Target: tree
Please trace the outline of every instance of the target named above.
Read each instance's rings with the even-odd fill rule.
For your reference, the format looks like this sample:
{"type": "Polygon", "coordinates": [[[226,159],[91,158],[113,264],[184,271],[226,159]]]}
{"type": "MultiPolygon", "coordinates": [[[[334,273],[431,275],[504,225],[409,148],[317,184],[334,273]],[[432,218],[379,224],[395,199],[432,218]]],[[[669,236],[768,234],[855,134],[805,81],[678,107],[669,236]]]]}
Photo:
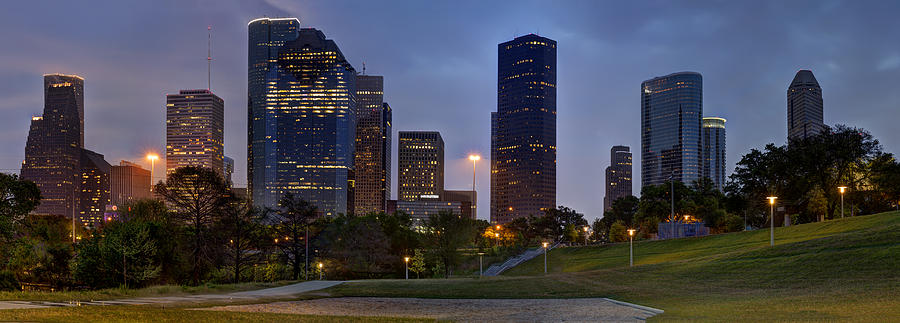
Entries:
{"type": "Polygon", "coordinates": [[[71,230],[71,221],[62,216],[54,215],[27,215],[21,224],[21,236],[12,244],[12,248],[8,251],[9,257],[1,260],[6,262],[6,267],[11,270],[17,275],[20,282],[46,284],[58,288],[68,285],[70,276],[69,264],[72,257],[72,247],[70,234],[71,230]]]}
{"type": "Polygon", "coordinates": [[[627,229],[623,221],[619,220],[613,223],[610,227],[609,232],[609,238],[611,242],[620,242],[628,240],[627,233],[627,229]]]}
{"type": "Polygon", "coordinates": [[[234,283],[239,283],[243,274],[250,264],[257,263],[262,255],[259,251],[264,234],[264,227],[261,222],[265,215],[245,201],[234,199],[226,206],[220,224],[220,231],[227,242],[224,247],[234,271],[234,283]]]}
{"type": "Polygon", "coordinates": [[[373,278],[384,277],[394,272],[397,265],[402,265],[403,261],[400,253],[391,252],[391,242],[379,221],[378,216],[374,215],[360,216],[341,215],[331,218],[325,229],[317,236],[316,245],[320,256],[329,259],[329,272],[331,276],[354,278],[373,278]]]}
{"type": "Polygon", "coordinates": [[[220,175],[211,169],[190,166],[177,169],[167,177],[166,183],[160,183],[156,185],[156,193],[163,198],[173,212],[174,217],[188,227],[190,238],[191,277],[193,284],[198,285],[212,258],[213,250],[212,236],[208,233],[210,228],[221,216],[223,207],[227,204],[231,197],[230,190],[220,175]]]}
{"type": "Polygon", "coordinates": [[[420,278],[420,274],[426,270],[425,253],[423,249],[415,249],[414,256],[410,260],[410,265],[409,270],[416,274],[416,278],[420,278]]]}
{"type": "Polygon", "coordinates": [[[136,287],[145,285],[156,280],[160,275],[162,268],[158,255],[158,246],[161,241],[159,234],[163,227],[156,222],[136,221],[121,222],[117,221],[104,226],[100,232],[92,237],[82,240],[77,247],[78,252],[73,264],[73,275],[77,283],[85,284],[93,288],[103,288],[118,285],[126,287],[130,284],[136,287]]]}
{"type": "MultiPolygon", "coordinates": [[[[309,228],[318,215],[317,209],[308,202],[288,192],[279,202],[280,207],[274,214],[274,229],[276,245],[286,257],[292,268],[292,277],[296,280],[300,279],[301,264],[308,259],[308,254],[309,228]]],[[[307,272],[307,280],[309,270],[308,266],[303,266],[307,272]]]]}
{"type": "Polygon", "coordinates": [[[444,277],[450,278],[453,268],[460,262],[460,254],[458,249],[471,241],[475,231],[474,221],[466,217],[461,216],[448,211],[442,211],[437,214],[429,216],[426,222],[426,227],[424,237],[426,243],[443,265],[444,277]]]}
{"type": "Polygon", "coordinates": [[[570,242],[576,242],[578,238],[577,231],[569,236],[566,235],[567,231],[576,230],[585,226],[588,224],[583,215],[573,209],[563,206],[558,206],[557,208],[545,210],[546,223],[550,225],[549,231],[552,233],[552,239],[557,239],[568,238],[570,242]]]}
{"type": "Polygon", "coordinates": [[[0,173],[0,256],[3,256],[2,250],[7,250],[5,246],[12,238],[25,216],[37,207],[41,198],[40,191],[33,182],[25,180],[20,180],[17,175],[0,173]]]}

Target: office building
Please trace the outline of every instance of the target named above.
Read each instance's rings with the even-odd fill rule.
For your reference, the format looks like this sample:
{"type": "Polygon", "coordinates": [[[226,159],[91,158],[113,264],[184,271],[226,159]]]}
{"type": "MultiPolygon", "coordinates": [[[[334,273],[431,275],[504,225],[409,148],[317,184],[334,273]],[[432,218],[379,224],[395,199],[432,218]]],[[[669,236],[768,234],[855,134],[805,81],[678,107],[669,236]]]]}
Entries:
{"type": "Polygon", "coordinates": [[[390,141],[391,113],[389,105],[383,101],[383,77],[371,75],[357,75],[357,125],[356,136],[354,204],[355,214],[363,215],[375,212],[385,212],[386,200],[390,198],[390,141]]]}
{"type": "Polygon", "coordinates": [[[123,207],[129,204],[142,199],[148,199],[152,197],[150,189],[151,185],[151,177],[150,170],[144,168],[137,164],[122,160],[119,165],[114,165],[110,167],[110,196],[111,204],[119,207],[123,207]]]}
{"type": "Polygon", "coordinates": [[[644,81],[641,85],[641,129],[642,135],[641,168],[642,186],[663,184],[671,179],[690,185],[701,176],[701,144],[700,135],[702,112],[702,75],[694,72],[680,72],[644,81]]]}
{"type": "Polygon", "coordinates": [[[606,191],[604,199],[604,211],[610,210],[612,204],[616,199],[632,196],[632,154],[629,146],[613,146],[610,151],[610,165],[606,169],[606,191]]]}
{"type": "Polygon", "coordinates": [[[725,184],[725,176],[726,132],[725,125],[726,119],[715,117],[703,117],[702,134],[701,140],[702,144],[702,176],[712,180],[716,189],[722,191],[725,184]]]}
{"type": "Polygon", "coordinates": [[[199,90],[183,90],[176,94],[167,94],[166,99],[166,173],[169,174],[182,167],[191,166],[210,168],[224,178],[224,101],[207,89],[199,90]]]}
{"type": "Polygon", "coordinates": [[[461,216],[473,219],[475,218],[472,212],[472,204],[468,201],[447,201],[436,199],[422,199],[414,201],[387,200],[387,210],[389,213],[400,212],[410,216],[412,220],[412,227],[420,230],[425,227],[430,216],[438,214],[443,211],[448,211],[461,216]]]}
{"type": "Polygon", "coordinates": [[[353,210],[354,165],[357,101],[356,71],[345,58],[334,41],[326,38],[323,32],[312,28],[301,28],[297,18],[260,18],[249,22],[248,63],[248,187],[252,204],[262,207],[276,207],[279,201],[287,192],[311,202],[323,215],[335,215],[353,210]]]}
{"type": "Polygon", "coordinates": [[[491,222],[498,224],[510,222],[516,218],[543,215],[545,210],[556,207],[556,63],[557,45],[556,41],[532,34],[528,34],[498,45],[498,97],[497,112],[492,112],[491,159],[491,222]]]}
{"type": "Polygon", "coordinates": [[[234,171],[234,161],[232,158],[225,156],[224,159],[224,179],[229,186],[233,186],[233,179],[232,179],[234,171]]]}
{"type": "Polygon", "coordinates": [[[800,70],[796,74],[788,88],[787,93],[787,110],[788,136],[789,140],[800,139],[819,134],[825,129],[824,120],[823,102],[822,89],[813,74],[810,70],[800,70]]]}
{"type": "Polygon", "coordinates": [[[110,197],[110,173],[111,167],[109,163],[104,160],[104,156],[86,149],[82,149],[81,154],[79,178],[77,182],[78,189],[77,196],[78,217],[84,227],[98,227],[102,224],[107,206],[111,204],[110,197]]]}
{"type": "Polygon", "coordinates": [[[443,194],[444,180],[444,143],[439,132],[429,131],[400,131],[398,142],[398,201],[416,201],[422,199],[440,200],[443,194]]]}

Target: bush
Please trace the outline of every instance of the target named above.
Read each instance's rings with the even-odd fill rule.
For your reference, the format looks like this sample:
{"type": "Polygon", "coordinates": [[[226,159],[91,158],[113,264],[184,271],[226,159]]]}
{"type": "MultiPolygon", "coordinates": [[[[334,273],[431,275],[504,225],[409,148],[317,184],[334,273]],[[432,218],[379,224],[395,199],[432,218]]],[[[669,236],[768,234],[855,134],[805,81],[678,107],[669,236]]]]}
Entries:
{"type": "Polygon", "coordinates": [[[15,276],[13,272],[9,271],[0,271],[0,291],[15,291],[19,290],[20,286],[18,281],[15,276]]]}

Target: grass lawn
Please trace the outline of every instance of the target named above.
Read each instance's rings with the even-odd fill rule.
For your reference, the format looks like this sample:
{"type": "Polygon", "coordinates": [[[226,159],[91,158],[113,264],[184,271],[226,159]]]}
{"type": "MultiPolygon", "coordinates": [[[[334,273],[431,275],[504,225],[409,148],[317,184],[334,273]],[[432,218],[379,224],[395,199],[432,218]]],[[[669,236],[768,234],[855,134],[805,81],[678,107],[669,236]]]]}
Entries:
{"type": "Polygon", "coordinates": [[[448,298],[536,298],[607,297],[659,308],[667,311],[651,320],[678,321],[773,321],[828,321],[839,320],[862,321],[888,321],[900,319],[900,211],[775,229],[776,247],[768,247],[769,231],[764,230],[664,241],[641,241],[634,244],[636,267],[628,268],[628,243],[595,247],[563,248],[551,251],[549,257],[551,275],[543,276],[543,257],[538,257],[506,273],[504,277],[477,279],[369,281],[345,284],[325,290],[335,296],[370,296],[448,298]]]}
{"type": "Polygon", "coordinates": [[[71,291],[51,292],[29,291],[0,292],[0,301],[53,301],[57,302],[103,300],[144,297],[165,296],[177,296],[197,294],[216,294],[276,287],[296,282],[292,281],[283,281],[271,283],[254,282],[235,284],[207,284],[196,286],[163,285],[137,289],[116,288],[88,291],[71,291]]]}

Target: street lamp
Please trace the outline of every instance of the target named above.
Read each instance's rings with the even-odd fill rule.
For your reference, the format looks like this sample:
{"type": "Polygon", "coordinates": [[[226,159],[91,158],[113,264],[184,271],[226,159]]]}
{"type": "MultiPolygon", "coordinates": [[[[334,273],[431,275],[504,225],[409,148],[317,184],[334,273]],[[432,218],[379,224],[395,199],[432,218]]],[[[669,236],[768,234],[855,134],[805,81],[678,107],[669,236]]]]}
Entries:
{"type": "Polygon", "coordinates": [[[584,240],[585,238],[585,243],[584,241],[585,246],[587,246],[587,242],[588,236],[589,227],[587,226],[586,226],[582,229],[584,229],[585,235],[584,240]]]}
{"type": "Polygon", "coordinates": [[[319,270],[320,276],[320,280],[324,279],[323,278],[323,263],[319,262],[317,265],[317,266],[319,270]]]}
{"type": "Polygon", "coordinates": [[[545,261],[544,265],[544,274],[547,274],[547,251],[549,243],[547,242],[542,242],[542,246],[544,250],[545,261]]]}
{"type": "Polygon", "coordinates": [[[478,252],[477,254],[479,255],[479,275],[480,277],[483,276],[483,255],[486,253],[482,252],[478,252]]]}
{"type": "Polygon", "coordinates": [[[146,157],[150,162],[151,163],[150,172],[151,187],[150,188],[152,193],[153,189],[153,173],[155,162],[159,157],[157,154],[153,153],[149,153],[146,157]]]}
{"type": "Polygon", "coordinates": [[[841,218],[845,217],[844,216],[844,194],[848,187],[846,186],[839,186],[838,188],[840,192],[841,196],[841,218]]]}
{"type": "Polygon", "coordinates": [[[495,232],[496,244],[499,249],[500,238],[500,234],[499,232],[495,232]]]}
{"type": "Polygon", "coordinates": [[[473,155],[469,155],[469,161],[470,159],[473,163],[473,173],[472,196],[472,207],[473,215],[474,215],[476,208],[477,201],[476,200],[476,162],[482,158],[478,155],[471,154],[473,155]]]}
{"type": "Polygon", "coordinates": [[[635,231],[635,229],[628,229],[627,232],[628,230],[630,241],[630,266],[633,266],[633,238],[635,231]]]}
{"type": "Polygon", "coordinates": [[[408,281],[409,277],[408,272],[409,272],[408,265],[410,258],[411,257],[406,256],[404,257],[405,267],[405,272],[406,278],[408,281]]]}
{"type": "Polygon", "coordinates": [[[766,198],[769,200],[770,208],[770,246],[774,246],[774,207],[775,201],[778,197],[770,196],[766,198]]]}

